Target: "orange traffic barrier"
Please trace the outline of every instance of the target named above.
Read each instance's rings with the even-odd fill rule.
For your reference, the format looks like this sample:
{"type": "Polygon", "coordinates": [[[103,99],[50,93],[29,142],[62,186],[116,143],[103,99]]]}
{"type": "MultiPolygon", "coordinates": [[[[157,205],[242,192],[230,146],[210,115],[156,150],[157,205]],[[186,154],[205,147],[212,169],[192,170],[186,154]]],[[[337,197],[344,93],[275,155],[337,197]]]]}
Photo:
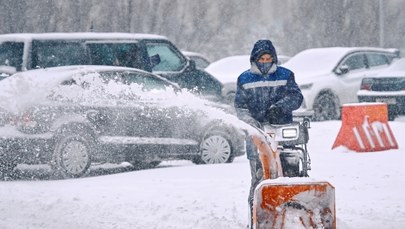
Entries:
{"type": "Polygon", "coordinates": [[[388,111],[387,104],[383,103],[359,103],[355,104],[344,104],[342,108],[342,125],[337,137],[331,149],[341,146],[344,146],[351,150],[358,152],[366,152],[379,151],[391,149],[398,149],[398,145],[388,123],[388,111]]]}

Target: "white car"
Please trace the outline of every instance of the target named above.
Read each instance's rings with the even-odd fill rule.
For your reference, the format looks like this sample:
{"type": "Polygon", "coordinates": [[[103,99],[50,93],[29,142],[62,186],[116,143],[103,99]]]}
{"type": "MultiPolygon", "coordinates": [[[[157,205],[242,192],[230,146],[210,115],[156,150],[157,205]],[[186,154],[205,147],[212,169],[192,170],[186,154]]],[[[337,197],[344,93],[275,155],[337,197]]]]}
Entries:
{"type": "Polygon", "coordinates": [[[336,119],[340,118],[340,108],[342,104],[349,103],[358,102],[356,93],[360,89],[360,85],[363,78],[377,75],[380,71],[387,68],[395,58],[399,58],[399,51],[396,49],[386,49],[366,47],[329,47],[323,48],[307,49],[297,54],[286,63],[283,66],[293,71],[295,75],[295,80],[299,85],[304,96],[304,101],[301,108],[314,112],[313,120],[318,121],[336,119]]]}
{"type": "MultiPolygon", "coordinates": [[[[210,64],[205,70],[219,80],[223,85],[222,94],[227,102],[232,103],[234,102],[234,100],[236,89],[236,84],[238,76],[243,72],[251,68],[250,59],[250,55],[235,55],[237,56],[232,56],[224,58],[210,64]]],[[[278,60],[280,64],[284,63],[289,60],[290,56],[278,55],[278,60]]]]}

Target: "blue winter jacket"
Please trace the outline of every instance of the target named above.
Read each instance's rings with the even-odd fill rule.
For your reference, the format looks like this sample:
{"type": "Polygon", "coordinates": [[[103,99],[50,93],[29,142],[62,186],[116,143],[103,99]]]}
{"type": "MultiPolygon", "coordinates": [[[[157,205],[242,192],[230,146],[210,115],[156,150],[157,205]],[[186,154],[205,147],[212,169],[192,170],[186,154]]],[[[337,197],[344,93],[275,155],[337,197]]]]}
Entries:
{"type": "Polygon", "coordinates": [[[270,40],[259,40],[254,46],[251,55],[251,68],[243,73],[238,77],[236,94],[234,103],[238,117],[242,120],[252,124],[252,118],[260,123],[264,123],[268,121],[268,109],[272,106],[276,106],[280,108],[283,114],[280,116],[277,124],[283,124],[292,122],[292,111],[298,109],[303,101],[303,97],[301,91],[295,81],[293,72],[283,67],[276,65],[277,61],[277,54],[270,40]],[[268,74],[263,75],[259,70],[256,64],[258,59],[263,53],[269,53],[273,58],[274,63],[268,74]]]}

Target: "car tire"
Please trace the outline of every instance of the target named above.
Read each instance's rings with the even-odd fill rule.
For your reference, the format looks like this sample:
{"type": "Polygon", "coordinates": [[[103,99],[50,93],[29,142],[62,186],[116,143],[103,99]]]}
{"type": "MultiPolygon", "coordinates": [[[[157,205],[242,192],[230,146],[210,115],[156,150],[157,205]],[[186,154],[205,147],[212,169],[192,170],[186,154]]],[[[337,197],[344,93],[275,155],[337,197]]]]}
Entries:
{"type": "Polygon", "coordinates": [[[319,121],[334,120],[339,119],[340,114],[339,109],[339,104],[336,97],[333,94],[325,92],[317,96],[314,103],[313,108],[314,112],[313,121],[319,121]]]}
{"type": "Polygon", "coordinates": [[[78,133],[68,132],[62,134],[56,141],[54,150],[52,166],[58,177],[67,178],[76,178],[84,176],[88,171],[90,167],[91,163],[91,157],[95,148],[95,144],[93,138],[87,133],[78,133]]]}
{"type": "Polygon", "coordinates": [[[203,139],[200,144],[200,153],[198,157],[194,158],[193,162],[197,164],[210,164],[227,163],[231,163],[234,158],[234,154],[232,148],[232,142],[228,139],[230,139],[228,135],[221,131],[210,131],[203,139]]]}

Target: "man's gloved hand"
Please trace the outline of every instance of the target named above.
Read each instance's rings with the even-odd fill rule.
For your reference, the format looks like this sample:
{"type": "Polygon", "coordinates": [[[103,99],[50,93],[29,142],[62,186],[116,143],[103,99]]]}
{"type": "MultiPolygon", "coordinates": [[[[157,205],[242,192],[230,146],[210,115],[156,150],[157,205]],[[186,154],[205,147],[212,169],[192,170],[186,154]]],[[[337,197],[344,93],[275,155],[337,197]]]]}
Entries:
{"type": "Polygon", "coordinates": [[[283,114],[283,112],[281,108],[273,105],[269,108],[267,113],[268,115],[268,117],[267,117],[270,124],[278,124],[280,116],[284,115],[283,114]]]}

